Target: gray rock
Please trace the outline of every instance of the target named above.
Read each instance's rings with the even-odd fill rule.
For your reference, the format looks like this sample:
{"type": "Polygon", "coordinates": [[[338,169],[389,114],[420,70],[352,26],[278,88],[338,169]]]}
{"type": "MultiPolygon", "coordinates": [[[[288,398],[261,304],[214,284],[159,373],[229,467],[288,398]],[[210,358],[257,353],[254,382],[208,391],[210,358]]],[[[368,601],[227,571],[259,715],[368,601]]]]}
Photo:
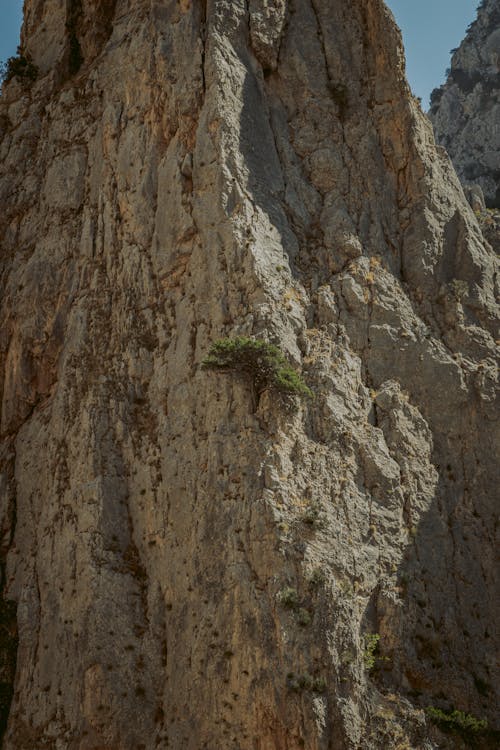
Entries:
{"type": "MultiPolygon", "coordinates": [[[[477,185],[482,189],[488,208],[500,208],[500,88],[500,0],[483,0],[479,6],[477,18],[470,26],[462,43],[453,53],[450,70],[446,83],[432,93],[429,115],[434,127],[437,141],[447,149],[458,175],[465,186],[477,185]]],[[[480,210],[481,206],[474,203],[475,210],[480,210]]]]}
{"type": "Polygon", "coordinates": [[[499,682],[495,675],[499,615],[494,562],[498,463],[496,256],[480,231],[455,174],[406,84],[400,36],[383,2],[313,0],[299,3],[216,0],[210,3],[82,0],[76,31],[83,59],[77,72],[69,69],[71,43],[66,4],[26,0],[23,43],[41,69],[36,82],[11,80],[0,98],[1,376],[0,511],[1,537],[0,681],[5,709],[4,750],[153,750],[157,748],[356,750],[462,748],[462,739],[430,725],[424,707],[456,708],[495,724],[499,682]],[[268,390],[259,397],[238,374],[207,371],[200,366],[215,339],[249,334],[277,344],[303,376],[315,395],[288,408],[268,390]],[[287,588],[299,606],[282,606],[287,588]]]}

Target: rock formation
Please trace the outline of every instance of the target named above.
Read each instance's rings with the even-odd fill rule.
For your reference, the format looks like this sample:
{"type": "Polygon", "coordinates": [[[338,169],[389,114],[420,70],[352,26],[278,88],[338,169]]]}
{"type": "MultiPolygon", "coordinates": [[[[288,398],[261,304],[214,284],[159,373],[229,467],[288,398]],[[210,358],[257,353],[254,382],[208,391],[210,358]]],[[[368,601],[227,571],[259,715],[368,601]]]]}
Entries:
{"type": "Polygon", "coordinates": [[[477,18],[469,27],[464,41],[453,53],[446,83],[432,92],[429,116],[434,125],[437,141],[447,149],[459,176],[465,185],[476,184],[482,188],[488,208],[500,208],[500,0],[481,0],[477,18]]]}
{"type": "Polygon", "coordinates": [[[39,70],[35,82],[13,75],[0,98],[1,376],[0,516],[2,529],[1,694],[5,750],[275,750],[355,750],[493,747],[499,684],[495,674],[499,616],[495,574],[496,406],[497,269],[448,158],[405,82],[401,39],[382,0],[115,0],[26,0],[21,49],[39,70]],[[200,367],[213,341],[232,336],[252,336],[278,345],[315,394],[287,410],[267,391],[255,401],[246,380],[200,367]]]}

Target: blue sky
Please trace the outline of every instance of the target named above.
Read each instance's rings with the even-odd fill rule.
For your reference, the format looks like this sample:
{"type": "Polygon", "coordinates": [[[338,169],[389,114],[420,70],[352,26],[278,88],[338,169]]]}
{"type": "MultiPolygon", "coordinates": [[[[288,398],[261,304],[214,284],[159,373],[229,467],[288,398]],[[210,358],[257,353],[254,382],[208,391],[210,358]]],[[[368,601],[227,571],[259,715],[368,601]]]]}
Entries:
{"type": "MultiPolygon", "coordinates": [[[[386,0],[403,32],[407,57],[407,71],[409,80],[415,94],[422,98],[424,107],[428,105],[430,92],[444,81],[444,72],[449,65],[451,48],[458,46],[464,35],[466,27],[475,17],[479,0],[386,0]]],[[[22,10],[22,0],[0,0],[0,60],[4,60],[15,53],[19,38],[22,10]]]]}
{"type": "Polygon", "coordinates": [[[450,66],[450,50],[458,46],[464,37],[466,29],[470,22],[476,18],[476,11],[480,0],[386,0],[386,4],[391,8],[398,24],[403,32],[407,62],[407,75],[413,90],[416,95],[422,98],[423,106],[427,108],[430,92],[443,83],[445,70],[450,66]]]}
{"type": "Polygon", "coordinates": [[[22,0],[0,0],[0,60],[4,61],[10,56],[16,53],[16,49],[19,42],[19,35],[22,18],[22,8],[23,4],[22,0]]]}

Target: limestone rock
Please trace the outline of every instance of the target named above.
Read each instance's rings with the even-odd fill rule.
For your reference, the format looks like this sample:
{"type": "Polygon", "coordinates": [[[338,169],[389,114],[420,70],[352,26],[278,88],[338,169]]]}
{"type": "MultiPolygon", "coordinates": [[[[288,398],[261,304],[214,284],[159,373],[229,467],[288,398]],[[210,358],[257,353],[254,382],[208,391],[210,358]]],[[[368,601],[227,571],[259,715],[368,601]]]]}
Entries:
{"type": "Polygon", "coordinates": [[[453,53],[447,82],[432,93],[429,115],[434,126],[437,141],[446,148],[461,180],[465,185],[476,184],[482,188],[488,208],[500,208],[500,0],[482,0],[479,6],[477,18],[470,26],[463,42],[453,53]]]}
{"type": "MultiPolygon", "coordinates": [[[[426,706],[463,711],[496,726],[499,598],[495,585],[497,461],[497,258],[483,237],[451,165],[406,85],[400,36],[383,0],[153,2],[142,0],[59,2],[26,1],[23,44],[41,70],[36,82],[11,79],[0,97],[1,393],[0,499],[1,546],[0,673],[4,750],[155,750],[264,750],[453,749],[465,747],[461,734],[442,734],[425,713],[426,706]],[[213,340],[234,335],[254,335],[279,345],[315,393],[289,411],[267,392],[256,400],[245,381],[200,366],[213,340]]],[[[475,741],[494,747],[494,735],[483,732],[475,741]]]]}

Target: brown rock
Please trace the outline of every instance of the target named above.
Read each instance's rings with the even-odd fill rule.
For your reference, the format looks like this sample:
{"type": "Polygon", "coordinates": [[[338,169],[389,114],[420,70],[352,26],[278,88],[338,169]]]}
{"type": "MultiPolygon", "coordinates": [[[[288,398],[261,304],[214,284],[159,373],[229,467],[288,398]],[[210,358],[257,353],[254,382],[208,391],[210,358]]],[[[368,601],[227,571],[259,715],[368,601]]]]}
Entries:
{"type": "Polygon", "coordinates": [[[484,241],[454,173],[405,83],[400,37],[383,2],[169,2],[70,3],[72,26],[61,4],[26,1],[23,43],[41,70],[35,83],[12,79],[0,98],[0,173],[2,260],[0,366],[2,393],[1,503],[4,610],[1,633],[5,750],[271,749],[457,748],[463,740],[428,727],[423,707],[457,708],[495,723],[498,603],[493,565],[496,465],[495,255],[484,241]],[[267,392],[255,404],[246,381],[199,367],[214,339],[249,334],[278,344],[314,389],[315,398],[288,412],[267,392]],[[367,635],[380,635],[373,670],[366,665],[367,635]],[[75,34],[81,63],[70,66],[75,34]]]}

